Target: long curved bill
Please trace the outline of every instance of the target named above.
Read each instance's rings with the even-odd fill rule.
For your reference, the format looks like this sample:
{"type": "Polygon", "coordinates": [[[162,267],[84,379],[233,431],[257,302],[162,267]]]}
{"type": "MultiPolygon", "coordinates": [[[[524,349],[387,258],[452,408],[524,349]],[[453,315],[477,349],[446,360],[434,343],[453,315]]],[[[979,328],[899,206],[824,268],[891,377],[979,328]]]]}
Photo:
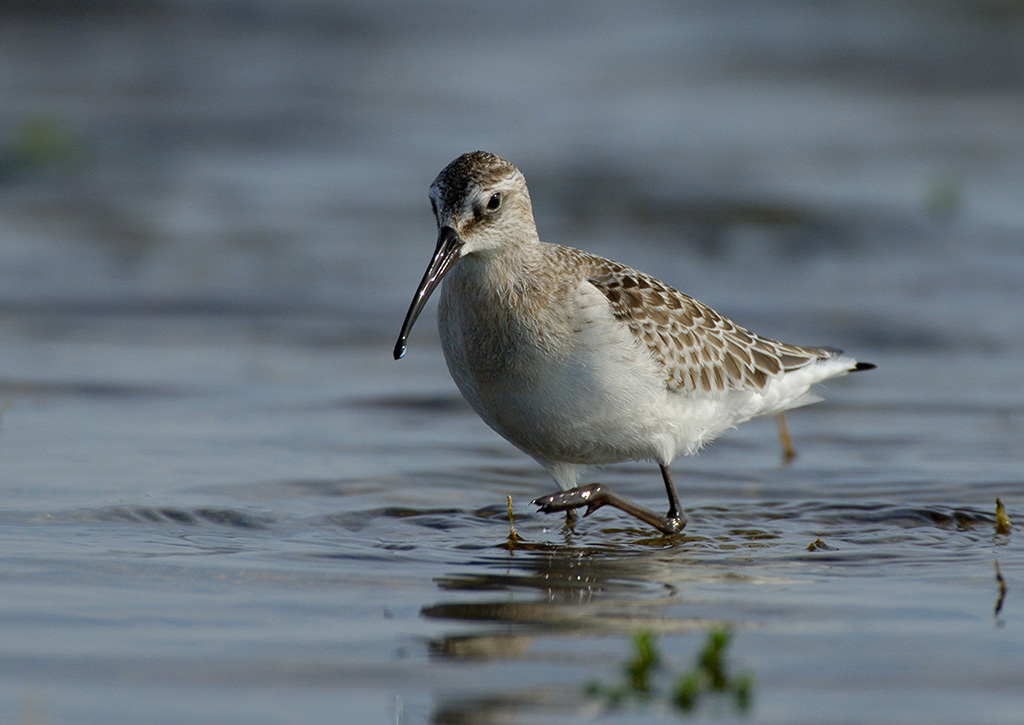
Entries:
{"type": "Polygon", "coordinates": [[[413,326],[431,294],[460,255],[464,242],[450,225],[440,228],[436,249],[412,300],[394,350],[394,358],[398,360],[404,356],[407,346],[407,340],[413,326]]]}

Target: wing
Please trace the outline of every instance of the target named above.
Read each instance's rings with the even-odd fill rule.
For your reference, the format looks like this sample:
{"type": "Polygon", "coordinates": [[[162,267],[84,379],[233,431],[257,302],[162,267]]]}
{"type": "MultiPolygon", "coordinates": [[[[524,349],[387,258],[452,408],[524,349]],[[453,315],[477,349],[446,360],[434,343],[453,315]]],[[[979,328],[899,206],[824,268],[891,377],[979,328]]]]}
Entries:
{"type": "Polygon", "coordinates": [[[762,390],[769,379],[836,355],[838,351],[827,348],[798,347],[761,337],[735,324],[706,305],[641,272],[597,257],[591,257],[592,265],[587,275],[588,281],[604,294],[616,319],[624,323],[664,369],[668,388],[689,391],[762,390]]]}

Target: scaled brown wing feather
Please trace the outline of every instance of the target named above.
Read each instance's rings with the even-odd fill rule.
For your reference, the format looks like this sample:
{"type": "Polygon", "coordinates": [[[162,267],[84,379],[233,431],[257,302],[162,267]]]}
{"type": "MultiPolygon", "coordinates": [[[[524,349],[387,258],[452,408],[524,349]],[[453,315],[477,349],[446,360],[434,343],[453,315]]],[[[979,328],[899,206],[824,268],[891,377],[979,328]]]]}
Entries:
{"type": "Polygon", "coordinates": [[[836,351],[823,348],[798,347],[761,337],[737,325],[702,303],[645,274],[613,262],[591,257],[593,265],[587,280],[608,298],[614,316],[625,324],[664,368],[668,388],[686,391],[761,390],[770,378],[834,355],[836,351]]]}

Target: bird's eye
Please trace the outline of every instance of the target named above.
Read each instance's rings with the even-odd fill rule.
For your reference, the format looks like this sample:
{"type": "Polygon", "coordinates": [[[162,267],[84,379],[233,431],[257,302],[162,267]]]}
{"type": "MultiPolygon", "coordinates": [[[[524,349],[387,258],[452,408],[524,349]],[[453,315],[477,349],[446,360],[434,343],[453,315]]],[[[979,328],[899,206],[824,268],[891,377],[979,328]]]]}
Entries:
{"type": "Polygon", "coordinates": [[[437,216],[437,206],[436,202],[432,197],[430,200],[431,209],[435,217],[437,216]]]}
{"type": "Polygon", "coordinates": [[[501,203],[501,193],[494,193],[490,198],[487,204],[487,209],[493,211],[498,209],[501,203]]]}

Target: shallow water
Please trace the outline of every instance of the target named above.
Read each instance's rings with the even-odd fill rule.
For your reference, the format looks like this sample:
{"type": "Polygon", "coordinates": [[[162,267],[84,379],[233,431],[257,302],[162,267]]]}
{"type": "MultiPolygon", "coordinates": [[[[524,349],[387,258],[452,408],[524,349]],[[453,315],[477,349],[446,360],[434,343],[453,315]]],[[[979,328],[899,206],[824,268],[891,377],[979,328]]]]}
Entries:
{"type": "MultiPolygon", "coordinates": [[[[614,722],[748,719],[760,722],[1018,722],[1024,703],[1024,558],[1017,522],[1024,520],[1024,393],[1021,389],[1024,209],[1021,16],[1012,5],[957,5],[923,17],[913,4],[856,10],[790,4],[619,8],[615,5],[483,9],[473,4],[166,4],[138,7],[99,3],[83,11],[4,11],[0,34],[0,487],[0,705],[13,722],[614,722]],[[798,343],[839,345],[880,367],[826,385],[825,402],[788,415],[799,458],[783,468],[773,420],[749,422],[674,469],[690,524],[671,540],[602,509],[570,530],[527,504],[553,487],[542,469],[488,430],[460,399],[442,361],[430,313],[421,318],[404,361],[390,360],[395,334],[434,241],[424,190],[437,171],[457,154],[481,146],[509,156],[529,178],[543,238],[583,247],[650,271],[757,331],[798,343]],[[753,678],[753,702],[744,714],[712,697],[691,713],[675,710],[665,694],[716,625],[730,628],[729,668],[753,678]],[[663,657],[657,696],[613,707],[587,685],[619,682],[637,630],[654,632],[663,657]],[[1013,529],[996,533],[995,498],[1005,502],[1013,529]],[[520,541],[509,543],[508,496],[520,541]]],[[[664,505],[656,466],[639,462],[596,470],[592,476],[657,509],[664,505]]]]}

